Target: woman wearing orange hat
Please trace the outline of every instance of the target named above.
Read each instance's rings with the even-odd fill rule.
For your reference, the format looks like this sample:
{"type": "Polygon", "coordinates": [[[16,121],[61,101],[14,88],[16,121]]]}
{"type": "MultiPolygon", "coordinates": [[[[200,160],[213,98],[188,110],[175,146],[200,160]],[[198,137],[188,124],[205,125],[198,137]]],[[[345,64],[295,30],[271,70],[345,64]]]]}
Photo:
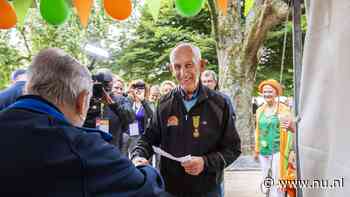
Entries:
{"type": "MultiPolygon", "coordinates": [[[[292,133],[288,131],[292,130],[291,118],[292,116],[289,108],[278,100],[278,96],[282,96],[283,91],[281,85],[275,80],[269,79],[260,83],[258,87],[259,92],[263,95],[266,103],[259,108],[258,109],[256,115],[255,149],[255,159],[259,159],[264,178],[269,175],[269,170],[271,169],[271,175],[276,185],[278,180],[285,176],[287,170],[289,153],[292,146],[292,133]]],[[[276,197],[280,197],[284,196],[284,191],[273,186],[270,191],[270,196],[276,197]]]]}

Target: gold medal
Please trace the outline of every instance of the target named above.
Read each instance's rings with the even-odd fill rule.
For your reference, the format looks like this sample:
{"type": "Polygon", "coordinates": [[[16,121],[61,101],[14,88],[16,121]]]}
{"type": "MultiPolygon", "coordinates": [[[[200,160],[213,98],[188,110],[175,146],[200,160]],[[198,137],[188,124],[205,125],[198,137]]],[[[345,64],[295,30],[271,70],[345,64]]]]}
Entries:
{"type": "Polygon", "coordinates": [[[193,132],[193,137],[198,138],[200,134],[199,133],[198,129],[194,129],[196,130],[193,132]]]}
{"type": "Polygon", "coordinates": [[[200,120],[200,116],[194,116],[192,117],[194,130],[193,135],[194,138],[198,138],[200,136],[199,129],[198,131],[200,120]]]}

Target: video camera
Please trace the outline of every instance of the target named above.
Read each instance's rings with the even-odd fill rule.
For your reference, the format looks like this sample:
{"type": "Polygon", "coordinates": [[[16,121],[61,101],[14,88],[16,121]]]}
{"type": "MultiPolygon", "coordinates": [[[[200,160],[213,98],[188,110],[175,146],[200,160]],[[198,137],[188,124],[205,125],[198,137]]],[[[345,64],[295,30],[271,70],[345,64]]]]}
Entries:
{"type": "Polygon", "coordinates": [[[111,72],[107,71],[101,71],[96,73],[96,74],[92,76],[93,82],[93,93],[92,97],[90,101],[90,107],[88,111],[86,120],[83,127],[94,128],[96,127],[96,122],[97,118],[102,117],[103,107],[102,102],[103,104],[103,97],[105,93],[104,94],[105,91],[108,95],[110,93],[112,89],[113,77],[111,72]]]}

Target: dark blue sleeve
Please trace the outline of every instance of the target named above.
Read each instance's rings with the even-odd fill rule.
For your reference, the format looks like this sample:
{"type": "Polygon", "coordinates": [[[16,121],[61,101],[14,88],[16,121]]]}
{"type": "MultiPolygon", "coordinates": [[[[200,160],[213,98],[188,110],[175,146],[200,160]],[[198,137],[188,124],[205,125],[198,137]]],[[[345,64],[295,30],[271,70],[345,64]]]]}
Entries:
{"type": "Polygon", "coordinates": [[[102,196],[106,197],[115,196],[121,197],[128,196],[135,196],[139,197],[146,196],[164,196],[164,183],[158,171],[150,166],[144,166],[137,168],[132,164],[130,160],[123,156],[118,149],[104,141],[96,134],[87,134],[79,138],[76,144],[77,151],[83,162],[84,168],[87,175],[87,188],[89,193],[93,194],[93,196],[102,196]]]}
{"type": "Polygon", "coordinates": [[[17,82],[17,83],[4,90],[0,92],[0,111],[6,108],[10,105],[14,103],[18,97],[20,97],[22,94],[23,89],[25,85],[25,82],[17,82]]]}

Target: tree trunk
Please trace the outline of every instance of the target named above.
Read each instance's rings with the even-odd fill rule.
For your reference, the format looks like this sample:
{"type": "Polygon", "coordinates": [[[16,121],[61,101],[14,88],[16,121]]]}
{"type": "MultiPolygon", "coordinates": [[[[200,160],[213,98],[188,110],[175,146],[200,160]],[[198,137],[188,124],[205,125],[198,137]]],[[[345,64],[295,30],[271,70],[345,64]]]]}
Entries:
{"type": "Polygon", "coordinates": [[[236,126],[242,141],[242,150],[244,154],[250,153],[254,144],[254,118],[252,112],[252,96],[255,79],[257,63],[257,53],[263,42],[268,31],[275,25],[279,24],[287,15],[288,7],[285,3],[280,0],[256,0],[254,6],[244,22],[238,9],[240,0],[229,0],[228,11],[226,17],[219,10],[215,0],[208,0],[211,13],[212,27],[216,42],[219,66],[219,86],[221,90],[230,96],[233,101],[236,113],[236,126]]]}

